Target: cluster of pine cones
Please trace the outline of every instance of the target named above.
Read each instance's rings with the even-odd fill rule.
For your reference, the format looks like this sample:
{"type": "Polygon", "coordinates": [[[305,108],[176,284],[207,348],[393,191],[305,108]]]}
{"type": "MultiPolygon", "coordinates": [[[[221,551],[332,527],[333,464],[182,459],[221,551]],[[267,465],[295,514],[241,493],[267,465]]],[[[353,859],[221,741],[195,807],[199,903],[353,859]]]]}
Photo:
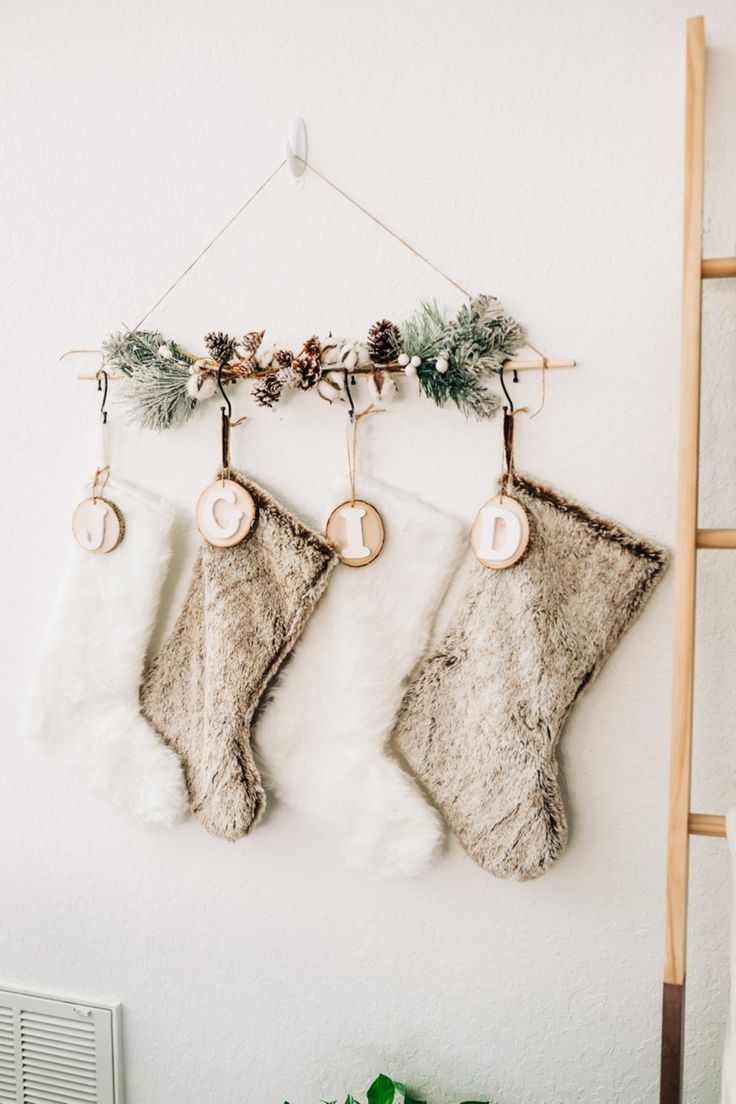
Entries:
{"type": "Polygon", "coordinates": [[[398,326],[385,318],[370,326],[365,345],[348,345],[328,340],[323,345],[317,336],[310,337],[296,355],[285,349],[265,351],[261,348],[265,331],[254,331],[239,339],[219,331],[208,332],[204,340],[210,358],[220,367],[227,366],[231,374],[244,378],[259,371],[264,373],[254,384],[251,393],[254,400],[259,406],[271,408],[278,402],[285,388],[309,390],[318,384],[324,372],[339,370],[351,370],[359,363],[370,362],[379,369],[397,360],[401,339],[398,326]]]}
{"type": "MultiPolygon", "coordinates": [[[[339,348],[336,342],[328,342],[323,346],[317,337],[313,336],[307,340],[298,354],[294,356],[287,350],[277,350],[270,358],[267,367],[274,369],[257,382],[251,393],[255,402],[264,407],[272,407],[278,402],[285,387],[308,390],[317,385],[324,371],[331,371],[342,366],[334,359],[339,348]]],[[[365,347],[371,362],[377,366],[386,365],[395,361],[400,344],[400,333],[396,324],[384,319],[373,324],[369,331],[365,347]]],[[[343,367],[351,368],[355,366],[357,358],[354,354],[343,367]]]]}
{"type": "Polygon", "coordinates": [[[306,341],[297,355],[293,355],[290,351],[281,349],[271,355],[267,367],[272,370],[255,384],[251,392],[252,397],[258,405],[269,408],[274,406],[280,399],[284,387],[308,390],[317,384],[322,372],[321,345],[317,337],[313,336],[306,341]]]}

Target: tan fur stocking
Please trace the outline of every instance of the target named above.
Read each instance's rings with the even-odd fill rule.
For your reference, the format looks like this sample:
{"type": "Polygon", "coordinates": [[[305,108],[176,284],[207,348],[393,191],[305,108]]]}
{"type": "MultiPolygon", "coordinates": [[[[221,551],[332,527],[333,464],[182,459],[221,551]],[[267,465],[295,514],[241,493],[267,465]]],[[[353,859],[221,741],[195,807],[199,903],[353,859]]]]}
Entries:
{"type": "Polygon", "coordinates": [[[517,473],[508,491],[527,511],[531,535],[525,556],[510,568],[495,571],[474,563],[464,599],[439,647],[430,654],[405,696],[394,732],[395,744],[426,788],[467,852],[484,868],[497,876],[526,880],[542,874],[565,848],[567,826],[558,780],[556,748],[564,722],[575,700],[598,672],[619,638],[640,612],[667,564],[666,552],[517,473]]]}
{"type": "Polygon", "coordinates": [[[236,474],[230,474],[253,495],[258,511],[255,529],[244,542],[231,548],[215,548],[204,542],[193,571],[189,591],[172,633],[144,678],[141,696],[143,714],[181,758],[185,772],[191,809],[208,832],[232,841],[247,833],[259,820],[267,801],[250,748],[250,721],[268,683],[300,635],[337,561],[332,545],[284,509],[262,489],[236,474]]]}

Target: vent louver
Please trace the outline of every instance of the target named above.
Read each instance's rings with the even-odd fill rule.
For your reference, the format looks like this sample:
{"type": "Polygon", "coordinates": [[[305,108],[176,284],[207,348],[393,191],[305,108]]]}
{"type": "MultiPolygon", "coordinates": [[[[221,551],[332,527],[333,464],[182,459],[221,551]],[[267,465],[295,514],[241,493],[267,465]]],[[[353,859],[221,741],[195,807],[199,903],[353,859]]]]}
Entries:
{"type": "Polygon", "coordinates": [[[120,1016],[119,1006],[108,1007],[68,1002],[10,990],[0,990],[0,1104],[123,1104],[119,1030],[120,1016]]]}

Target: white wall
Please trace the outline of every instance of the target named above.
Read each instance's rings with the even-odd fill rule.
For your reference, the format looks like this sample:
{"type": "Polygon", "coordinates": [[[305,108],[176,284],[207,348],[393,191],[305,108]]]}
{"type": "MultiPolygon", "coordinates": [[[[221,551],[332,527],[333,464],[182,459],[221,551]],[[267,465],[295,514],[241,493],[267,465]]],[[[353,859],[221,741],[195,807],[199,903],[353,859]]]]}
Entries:
{"type": "MultiPolygon", "coordinates": [[[[561,749],[573,835],[566,855],[542,881],[524,885],[496,882],[455,847],[428,878],[390,887],[342,870],[320,838],[280,807],[251,838],[229,847],[191,823],[170,834],[149,834],[112,812],[35,756],[19,733],[20,708],[68,533],[70,501],[94,459],[87,440],[99,397],[58,354],[72,346],[96,346],[108,331],[134,322],[282,156],[285,120],[296,111],[307,119],[314,162],[468,287],[498,294],[550,355],[578,357],[579,369],[550,375],[545,414],[518,432],[519,466],[657,540],[673,542],[681,223],[684,18],[694,10],[681,0],[545,3],[419,2],[121,2],[6,0],[0,9],[3,417],[1,557],[3,577],[2,754],[0,761],[0,982],[64,995],[123,1001],[130,1104],[313,1103],[363,1085],[381,1068],[448,1103],[471,1091],[503,1104],[654,1101],[657,1094],[672,591],[671,575],[572,718],[561,749]]],[[[197,349],[206,330],[266,327],[274,339],[292,344],[325,327],[360,337],[376,317],[402,318],[420,298],[437,296],[453,310],[460,300],[443,282],[312,177],[301,194],[282,175],[152,320],[168,334],[197,349]]],[[[366,432],[365,468],[469,519],[494,485],[500,454],[499,423],[478,426],[407,397],[366,432]]],[[[725,1006],[728,867],[723,842],[694,842],[687,1075],[690,1104],[715,1102],[725,1006]]],[[[309,519],[316,519],[327,480],[344,465],[342,415],[309,395],[256,415],[237,438],[240,464],[309,519]]],[[[702,572],[695,806],[721,812],[733,795],[734,571],[713,555],[702,572]]],[[[709,54],[706,254],[734,251],[736,16],[731,0],[706,0],[709,54]]],[[[733,287],[707,287],[704,524],[732,524],[736,510],[733,287]]],[[[217,461],[217,404],[184,429],[157,437],[114,422],[114,468],[171,497],[187,512],[217,461]]],[[[196,542],[191,534],[178,559],[166,616],[174,612],[196,542]]],[[[529,374],[515,393],[534,404],[540,380],[529,374]]]]}

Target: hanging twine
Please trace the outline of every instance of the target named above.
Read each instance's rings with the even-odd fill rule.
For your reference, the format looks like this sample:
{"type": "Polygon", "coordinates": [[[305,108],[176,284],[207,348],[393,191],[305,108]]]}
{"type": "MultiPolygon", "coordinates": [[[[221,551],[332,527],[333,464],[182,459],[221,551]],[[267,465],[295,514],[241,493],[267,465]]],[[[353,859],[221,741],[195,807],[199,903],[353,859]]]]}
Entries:
{"type": "Polygon", "coordinates": [[[92,482],[92,499],[95,504],[97,499],[102,496],[110,476],[110,465],[96,468],[92,482]],[[100,485],[98,491],[98,482],[100,485]]]}
{"type": "Polygon", "coordinates": [[[541,398],[539,407],[530,415],[530,419],[532,419],[542,412],[545,404],[546,394],[546,372],[548,368],[548,358],[537,349],[531,343],[527,342],[528,347],[537,352],[541,359],[541,398]]]}
{"type": "Polygon", "coordinates": [[[230,436],[231,430],[237,428],[248,420],[246,415],[242,416],[236,420],[232,420],[224,406],[221,413],[221,439],[222,453],[221,457],[222,461],[220,478],[221,484],[230,478],[230,436]]]}
{"type": "Polygon", "coordinates": [[[384,408],[378,407],[371,403],[364,409],[353,416],[347,444],[348,470],[350,489],[350,498],[351,506],[356,500],[356,470],[357,444],[359,423],[362,418],[374,414],[385,412],[384,408]]]}
{"type": "MultiPolygon", "coordinates": [[[[281,171],[287,163],[283,159],[248,197],[236,211],[142,316],[132,328],[131,332],[137,332],[154,312],[162,304],[181,282],[281,171]]],[[[460,284],[432,262],[417,249],[391,229],[375,215],[324,174],[306,161],[302,163],[321,180],[358,210],[369,218],[395,240],[434,271],[469,299],[471,294],[460,284]]],[[[115,355],[114,351],[105,356],[97,372],[97,379],[115,355]]]]}
{"type": "Polygon", "coordinates": [[[454,279],[431,261],[422,253],[394,231],[373,213],[361,204],[338,185],[308,162],[301,158],[296,158],[309,170],[338,194],[406,249],[420,260],[466,297],[471,298],[470,292],[454,279]]]}

